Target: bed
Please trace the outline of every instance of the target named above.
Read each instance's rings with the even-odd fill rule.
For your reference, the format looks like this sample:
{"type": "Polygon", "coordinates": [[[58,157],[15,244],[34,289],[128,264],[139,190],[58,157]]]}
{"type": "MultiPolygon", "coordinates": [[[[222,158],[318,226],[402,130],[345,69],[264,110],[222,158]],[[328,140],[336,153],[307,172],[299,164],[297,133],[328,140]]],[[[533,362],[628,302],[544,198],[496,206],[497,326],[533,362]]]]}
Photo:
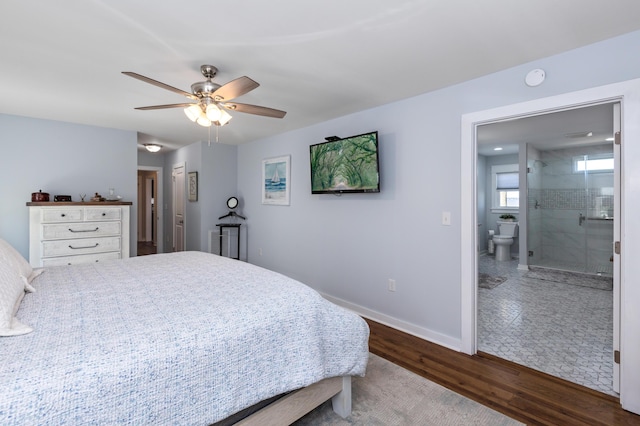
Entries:
{"type": "MultiPolygon", "coordinates": [[[[266,409],[245,420],[249,424],[289,424],[329,398],[333,400],[335,410],[344,417],[350,413],[350,376],[364,376],[368,355],[368,327],[362,318],[323,299],[315,290],[282,275],[250,264],[202,252],[176,252],[89,264],[46,268],[40,275],[23,264],[20,278],[24,284],[9,321],[0,322],[5,336],[0,338],[0,356],[2,395],[0,402],[0,424],[152,424],[209,425],[226,420],[263,401],[276,401],[266,409]]],[[[0,280],[11,280],[13,275],[6,265],[21,262],[3,255],[0,246],[0,280]]],[[[3,301],[8,291],[0,289],[3,301]]]]}

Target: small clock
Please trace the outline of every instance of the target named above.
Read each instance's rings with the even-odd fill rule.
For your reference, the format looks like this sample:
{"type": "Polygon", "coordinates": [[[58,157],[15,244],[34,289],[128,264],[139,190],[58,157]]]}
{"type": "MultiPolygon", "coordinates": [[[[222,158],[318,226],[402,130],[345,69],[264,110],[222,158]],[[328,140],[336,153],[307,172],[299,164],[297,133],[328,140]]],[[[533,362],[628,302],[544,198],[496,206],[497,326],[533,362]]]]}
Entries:
{"type": "Polygon", "coordinates": [[[239,203],[237,198],[235,197],[230,197],[227,201],[227,205],[229,209],[235,209],[238,205],[239,203]]]}

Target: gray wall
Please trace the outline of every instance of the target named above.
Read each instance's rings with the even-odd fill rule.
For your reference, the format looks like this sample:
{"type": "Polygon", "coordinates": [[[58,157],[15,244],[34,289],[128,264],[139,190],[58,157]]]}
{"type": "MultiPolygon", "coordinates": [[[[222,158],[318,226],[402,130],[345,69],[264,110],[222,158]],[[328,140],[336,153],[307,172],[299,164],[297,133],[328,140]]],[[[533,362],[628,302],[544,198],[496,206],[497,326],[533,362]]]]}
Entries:
{"type": "MultiPolygon", "coordinates": [[[[29,226],[28,211],[25,203],[31,201],[31,193],[41,190],[50,194],[52,201],[54,195],[71,195],[74,201],[80,201],[79,194],[87,194],[87,201],[96,191],[105,196],[110,188],[114,188],[117,195],[121,195],[124,201],[132,201],[131,218],[137,217],[137,186],[136,161],[137,137],[135,132],[0,114],[0,224],[0,237],[6,240],[28,259],[29,251],[29,226]]],[[[131,254],[136,255],[137,222],[131,219],[131,254]]]]}
{"type": "Polygon", "coordinates": [[[160,167],[164,167],[165,157],[164,153],[161,151],[157,153],[153,153],[146,151],[139,150],[137,156],[138,160],[138,166],[160,167]]]}
{"type": "MultiPolygon", "coordinates": [[[[482,236],[484,239],[484,246],[479,247],[483,250],[487,250],[487,240],[488,230],[494,230],[497,235],[499,231],[497,223],[500,215],[505,213],[496,213],[492,212],[492,202],[493,192],[491,167],[496,165],[519,164],[519,154],[512,154],[510,155],[488,156],[484,157],[484,166],[483,185],[486,190],[484,193],[484,201],[485,209],[484,213],[485,221],[485,225],[482,236]]],[[[520,202],[521,206],[526,206],[526,181],[521,181],[520,186],[520,202]]],[[[511,254],[516,257],[519,257],[520,236],[514,238],[514,243],[510,246],[511,254]]],[[[521,219],[519,211],[510,213],[516,216],[516,221],[521,219]]],[[[519,227],[518,234],[525,228],[519,227]]],[[[478,193],[478,198],[481,196],[478,193]]]]}
{"type": "MultiPolygon", "coordinates": [[[[201,169],[202,183],[199,198],[199,202],[201,210],[200,237],[200,250],[208,251],[208,236],[209,230],[217,230],[216,224],[230,219],[219,220],[218,218],[229,211],[226,205],[226,201],[229,197],[237,195],[237,147],[212,142],[210,147],[207,142],[201,142],[201,149],[202,164],[207,166],[201,169]]],[[[240,204],[235,212],[241,213],[244,203],[240,200],[240,204]]],[[[242,250],[246,249],[246,245],[243,244],[242,250]]],[[[240,257],[246,259],[246,254],[240,257]]]]}
{"type": "Polygon", "coordinates": [[[482,155],[478,155],[476,164],[477,170],[477,207],[476,211],[478,224],[478,245],[477,249],[479,253],[485,253],[488,249],[488,229],[494,229],[493,224],[487,221],[487,192],[489,187],[486,180],[482,178],[488,173],[487,164],[487,157],[482,155]]]}
{"type": "Polygon", "coordinates": [[[461,201],[461,118],[464,114],[640,77],[640,56],[628,54],[640,49],[640,31],[490,75],[441,90],[240,146],[238,150],[238,193],[244,198],[251,231],[249,238],[249,261],[297,278],[326,294],[342,300],[391,323],[447,345],[459,347],[461,335],[461,278],[459,261],[462,248],[460,221],[461,201]],[[310,194],[309,146],[330,135],[347,136],[378,129],[380,137],[382,193],[378,194],[332,196],[310,194]],[[260,188],[260,163],[263,158],[291,154],[291,206],[262,206],[260,188]],[[524,84],[524,76],[533,68],[545,68],[548,78],[540,87],[532,88],[524,84]],[[451,211],[452,226],[442,226],[441,221],[442,211],[451,211]],[[386,284],[391,277],[397,281],[397,292],[389,292],[386,284]]]}
{"type": "MultiPolygon", "coordinates": [[[[187,201],[186,216],[186,250],[208,251],[208,236],[209,230],[217,230],[216,223],[220,222],[218,218],[227,213],[226,200],[237,193],[237,147],[217,143],[197,142],[178,150],[168,152],[162,156],[163,163],[159,165],[158,156],[151,160],[146,154],[140,157],[140,165],[159,167],[163,167],[164,211],[164,252],[172,252],[173,242],[172,219],[173,206],[171,173],[174,165],[182,162],[186,162],[186,172],[198,171],[198,201],[187,201]]],[[[239,210],[242,210],[242,199],[241,201],[239,210]]]]}

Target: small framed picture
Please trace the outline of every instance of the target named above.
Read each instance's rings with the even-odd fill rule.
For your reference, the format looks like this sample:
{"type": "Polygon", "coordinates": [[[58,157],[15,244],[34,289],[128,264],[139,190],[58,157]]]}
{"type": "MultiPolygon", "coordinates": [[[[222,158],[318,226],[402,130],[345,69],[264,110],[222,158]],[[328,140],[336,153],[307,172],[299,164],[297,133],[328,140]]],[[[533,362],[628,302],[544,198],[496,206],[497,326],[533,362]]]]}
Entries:
{"type": "Polygon", "coordinates": [[[262,160],[262,204],[273,205],[290,205],[290,155],[276,157],[262,160]]]}
{"type": "Polygon", "coordinates": [[[191,201],[197,201],[198,199],[198,172],[189,172],[188,175],[188,200],[191,201]]]}

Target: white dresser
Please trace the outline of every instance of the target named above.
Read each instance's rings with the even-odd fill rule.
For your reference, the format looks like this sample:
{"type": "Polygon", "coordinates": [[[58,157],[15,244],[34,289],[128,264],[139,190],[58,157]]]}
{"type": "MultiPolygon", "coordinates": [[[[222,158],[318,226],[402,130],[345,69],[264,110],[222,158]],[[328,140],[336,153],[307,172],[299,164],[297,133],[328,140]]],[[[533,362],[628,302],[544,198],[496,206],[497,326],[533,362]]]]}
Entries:
{"type": "Polygon", "coordinates": [[[62,265],[96,262],[109,259],[117,259],[129,257],[129,244],[130,202],[28,202],[30,218],[30,237],[29,258],[30,264],[35,267],[62,265]]]}

